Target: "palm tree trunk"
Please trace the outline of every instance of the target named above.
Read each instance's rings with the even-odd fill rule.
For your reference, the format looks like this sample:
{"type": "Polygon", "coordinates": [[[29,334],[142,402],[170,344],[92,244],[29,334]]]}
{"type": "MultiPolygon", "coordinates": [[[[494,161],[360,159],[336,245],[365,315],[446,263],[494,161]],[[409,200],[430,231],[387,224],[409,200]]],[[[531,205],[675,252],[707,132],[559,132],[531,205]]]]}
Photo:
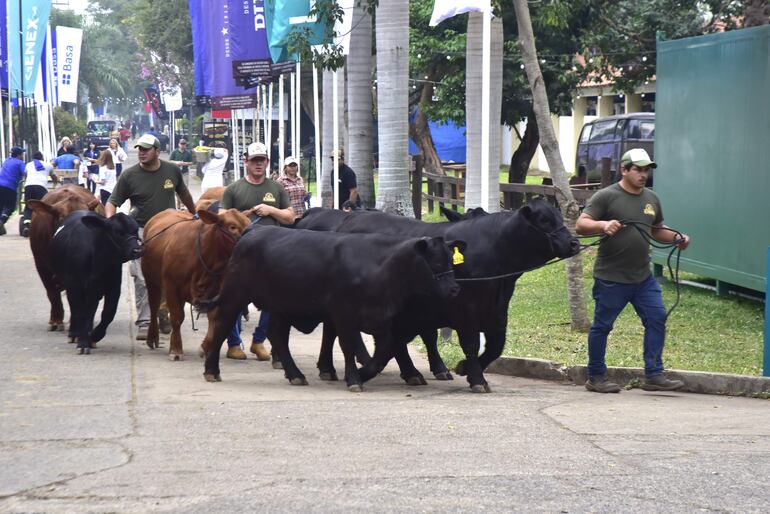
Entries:
{"type": "Polygon", "coordinates": [[[377,19],[376,32],[378,92],[377,98],[378,116],[379,168],[377,199],[377,208],[381,210],[413,217],[414,213],[411,201],[408,160],[408,77],[409,55],[409,0],[389,0],[379,3],[376,11],[377,19]]]}
{"type": "MultiPolygon", "coordinates": [[[[580,209],[571,192],[559,151],[558,142],[550,116],[550,109],[543,77],[539,65],[527,0],[514,0],[520,44],[528,79],[533,96],[534,110],[537,119],[541,142],[551,173],[558,201],[568,227],[574,233],[575,222],[580,213],[580,209]]],[[[588,318],[584,292],[582,256],[579,254],[567,261],[568,294],[572,326],[573,330],[587,331],[591,324],[588,318]]]]}
{"type": "Polygon", "coordinates": [[[331,159],[333,148],[333,97],[332,93],[333,81],[333,73],[328,70],[324,70],[322,74],[322,110],[321,114],[322,118],[321,145],[322,149],[321,168],[321,173],[319,181],[319,194],[321,197],[323,207],[328,208],[332,207],[334,195],[331,187],[332,163],[331,159]]]}
{"type": "Polygon", "coordinates": [[[372,107],[372,17],[360,4],[354,8],[353,15],[350,51],[347,60],[349,109],[348,109],[350,148],[348,160],[349,164],[356,174],[359,194],[365,207],[375,207],[373,170],[372,107]]]}

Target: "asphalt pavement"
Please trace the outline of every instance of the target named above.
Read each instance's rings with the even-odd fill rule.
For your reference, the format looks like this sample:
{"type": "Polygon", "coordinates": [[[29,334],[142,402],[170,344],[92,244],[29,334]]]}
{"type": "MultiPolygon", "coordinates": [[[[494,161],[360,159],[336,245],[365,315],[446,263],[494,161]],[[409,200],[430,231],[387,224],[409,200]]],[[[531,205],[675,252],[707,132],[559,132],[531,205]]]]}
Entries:
{"type": "MultiPolygon", "coordinates": [[[[130,279],[125,271],[121,305],[106,337],[89,356],[78,355],[63,332],[47,332],[48,303],[33,264],[29,244],[9,222],[9,234],[0,238],[0,373],[5,378],[0,387],[0,512],[24,513],[105,512],[480,512],[770,512],[770,405],[767,400],[686,393],[651,393],[636,389],[612,395],[600,395],[566,383],[488,374],[493,394],[471,394],[462,376],[447,383],[429,379],[427,386],[405,386],[393,365],[366,385],[363,393],[349,393],[342,382],[320,382],[314,368],[321,333],[291,335],[293,352],[311,384],[293,387],[267,362],[222,360],[222,383],[205,383],[196,350],[206,329],[206,319],[184,323],[185,361],[168,362],[167,345],[154,351],[134,339],[130,279]]],[[[416,348],[410,350],[418,368],[428,377],[428,362],[416,348]]],[[[245,341],[258,316],[254,311],[243,332],[245,341]]],[[[344,367],[338,354],[335,362],[339,371],[344,367]]]]}

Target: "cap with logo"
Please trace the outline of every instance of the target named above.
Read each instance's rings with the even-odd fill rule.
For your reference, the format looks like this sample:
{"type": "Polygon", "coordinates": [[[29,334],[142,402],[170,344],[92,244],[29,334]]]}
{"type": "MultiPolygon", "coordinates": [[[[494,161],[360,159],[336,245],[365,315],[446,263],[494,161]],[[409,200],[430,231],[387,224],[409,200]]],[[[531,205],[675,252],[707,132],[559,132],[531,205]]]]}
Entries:
{"type": "Polygon", "coordinates": [[[330,156],[332,159],[336,157],[341,160],[343,160],[345,156],[344,151],[343,149],[335,149],[330,156]]]}
{"type": "Polygon", "coordinates": [[[186,139],[183,138],[179,140],[179,144],[187,144],[187,143],[186,139]]]}
{"type": "Polygon", "coordinates": [[[260,156],[267,157],[267,148],[265,144],[258,142],[254,142],[249,145],[247,149],[246,156],[247,160],[251,160],[252,158],[260,156]]]}
{"type": "Polygon", "coordinates": [[[11,156],[15,156],[24,154],[25,152],[26,151],[22,148],[17,146],[15,146],[11,148],[11,156]]]}
{"type": "Polygon", "coordinates": [[[298,160],[294,157],[293,156],[289,156],[285,158],[284,162],[284,166],[294,165],[298,165],[299,164],[298,160]]]}
{"type": "Polygon", "coordinates": [[[644,149],[638,148],[634,148],[624,153],[621,159],[621,165],[624,166],[629,164],[638,166],[639,167],[644,167],[657,168],[657,164],[651,160],[648,154],[644,149]]]}
{"type": "Polygon", "coordinates": [[[160,148],[160,143],[158,139],[154,135],[150,134],[143,134],[137,141],[134,147],[140,147],[144,149],[148,149],[153,147],[160,148]]]}

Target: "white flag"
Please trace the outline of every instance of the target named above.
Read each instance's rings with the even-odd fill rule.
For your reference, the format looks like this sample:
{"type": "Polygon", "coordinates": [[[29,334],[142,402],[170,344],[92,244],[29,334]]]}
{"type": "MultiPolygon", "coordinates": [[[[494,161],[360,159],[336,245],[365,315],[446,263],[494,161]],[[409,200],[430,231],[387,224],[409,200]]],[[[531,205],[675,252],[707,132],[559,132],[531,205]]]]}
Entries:
{"type": "Polygon", "coordinates": [[[77,103],[77,91],[82,40],[82,29],[59,26],[56,29],[56,55],[55,59],[59,101],[77,103]]]}
{"type": "Polygon", "coordinates": [[[484,12],[484,10],[489,10],[490,0],[435,0],[434,8],[429,25],[434,27],[443,21],[456,15],[472,11],[479,12],[484,12]]]}

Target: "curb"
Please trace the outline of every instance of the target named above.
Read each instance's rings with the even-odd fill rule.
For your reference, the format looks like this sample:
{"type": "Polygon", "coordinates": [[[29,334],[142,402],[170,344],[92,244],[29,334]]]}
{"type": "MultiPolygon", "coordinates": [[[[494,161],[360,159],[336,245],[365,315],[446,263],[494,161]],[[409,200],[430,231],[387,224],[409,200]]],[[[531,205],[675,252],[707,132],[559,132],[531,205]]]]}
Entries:
{"type": "MultiPolygon", "coordinates": [[[[770,398],[770,377],[757,377],[741,375],[679,370],[667,370],[666,374],[669,378],[682,380],[685,385],[680,391],[693,393],[764,398],[770,398]]],[[[551,361],[539,359],[508,357],[500,357],[489,366],[485,371],[489,373],[561,382],[567,382],[581,386],[587,379],[586,366],[581,365],[571,366],[551,361]]],[[[638,387],[638,381],[644,379],[644,370],[640,368],[613,367],[607,369],[607,377],[621,386],[631,388],[638,387]]]]}

